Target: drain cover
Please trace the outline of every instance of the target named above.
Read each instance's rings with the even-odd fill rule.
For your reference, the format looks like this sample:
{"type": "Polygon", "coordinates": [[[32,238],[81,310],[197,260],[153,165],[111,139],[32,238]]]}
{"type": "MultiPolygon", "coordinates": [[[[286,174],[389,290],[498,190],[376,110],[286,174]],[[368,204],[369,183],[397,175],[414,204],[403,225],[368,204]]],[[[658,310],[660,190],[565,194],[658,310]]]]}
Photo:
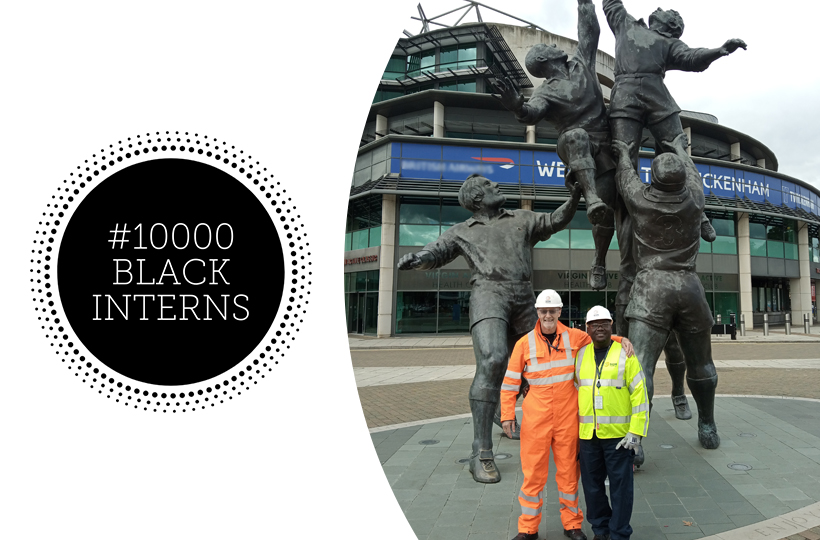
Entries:
{"type": "Polygon", "coordinates": [[[752,470],[752,466],[740,463],[730,463],[732,464],[728,464],[728,469],[729,468],[733,470],[743,471],[747,471],[752,470]]]}
{"type": "Polygon", "coordinates": [[[494,456],[496,460],[503,460],[508,459],[512,457],[512,455],[507,453],[499,453],[494,456]]]}
{"type": "Polygon", "coordinates": [[[434,445],[439,443],[441,441],[437,440],[423,440],[418,442],[421,445],[434,445]]]}
{"type": "Polygon", "coordinates": [[[739,436],[745,438],[752,438],[757,436],[753,433],[740,433],[739,436]]]}
{"type": "Polygon", "coordinates": [[[663,449],[674,449],[675,447],[674,445],[668,444],[660,444],[659,447],[663,449]]]}

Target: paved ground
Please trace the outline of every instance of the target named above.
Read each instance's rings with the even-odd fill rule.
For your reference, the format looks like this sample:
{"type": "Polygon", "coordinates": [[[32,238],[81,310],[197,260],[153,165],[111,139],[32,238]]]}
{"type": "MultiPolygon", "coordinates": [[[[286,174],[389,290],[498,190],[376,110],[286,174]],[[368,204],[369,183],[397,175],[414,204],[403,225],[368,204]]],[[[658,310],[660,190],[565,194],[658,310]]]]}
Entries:
{"type": "MultiPolygon", "coordinates": [[[[632,540],[719,538],[726,540],[757,539],[820,539],[820,399],[820,362],[820,336],[751,335],[733,342],[723,337],[713,339],[713,352],[719,375],[717,420],[723,443],[718,450],[705,451],[697,443],[696,420],[682,421],[674,419],[669,401],[657,401],[646,444],[647,464],[636,473],[636,500],[632,523],[635,533],[632,540]],[[749,471],[728,468],[734,463],[751,466],[749,471]],[[777,398],[729,396],[782,396],[777,398]]],[[[496,453],[510,455],[498,463],[504,479],[497,485],[474,484],[465,465],[458,462],[468,454],[472,435],[467,394],[475,364],[468,338],[430,338],[413,342],[405,338],[370,340],[351,338],[352,358],[363,409],[386,474],[409,521],[420,539],[509,539],[516,534],[516,522],[520,509],[515,496],[521,483],[518,444],[495,433],[496,453]]],[[[562,538],[554,480],[548,482],[541,537],[562,538]]],[[[661,400],[672,390],[668,377],[659,369],[656,378],[656,399],[661,400]]]]}

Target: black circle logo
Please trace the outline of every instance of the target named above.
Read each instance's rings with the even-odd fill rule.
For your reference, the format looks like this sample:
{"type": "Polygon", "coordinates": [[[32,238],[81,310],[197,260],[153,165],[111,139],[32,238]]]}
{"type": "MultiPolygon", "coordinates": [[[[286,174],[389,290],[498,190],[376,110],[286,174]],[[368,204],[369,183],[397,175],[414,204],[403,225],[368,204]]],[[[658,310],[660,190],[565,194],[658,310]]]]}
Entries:
{"type": "Polygon", "coordinates": [[[159,385],[182,385],[204,381],[229,370],[249,355],[270,329],[279,306],[284,284],[284,262],[277,230],[262,203],[239,181],[211,165],[183,159],[159,159],[131,165],[111,175],[84,198],[67,224],[58,256],[58,286],[66,317],[82,344],[107,367],[134,380],[159,385]]]}
{"type": "Polygon", "coordinates": [[[208,136],[184,132],[156,132],[125,139],[93,154],[64,179],[42,216],[32,250],[31,288],[38,320],[56,354],[74,376],[106,398],[136,409],[173,413],[200,410],[231,399],[259,383],[285,355],[304,320],[311,281],[309,242],[293,202],[279,180],[250,155],[208,136]]]}

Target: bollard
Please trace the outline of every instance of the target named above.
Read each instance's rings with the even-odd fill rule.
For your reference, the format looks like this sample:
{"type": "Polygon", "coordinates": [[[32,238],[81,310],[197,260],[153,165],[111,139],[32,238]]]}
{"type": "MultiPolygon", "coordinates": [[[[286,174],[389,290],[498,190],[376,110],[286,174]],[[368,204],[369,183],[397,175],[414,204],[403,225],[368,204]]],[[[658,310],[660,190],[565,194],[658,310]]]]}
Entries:
{"type": "Polygon", "coordinates": [[[740,319],[740,333],[742,337],[746,337],[745,320],[745,314],[741,314],[740,319]]]}
{"type": "Polygon", "coordinates": [[[763,326],[764,336],[769,336],[769,332],[768,313],[764,313],[763,318],[763,326]]]}
{"type": "Polygon", "coordinates": [[[804,314],[803,316],[804,324],[804,333],[806,334],[810,334],[810,319],[808,314],[804,314]]]}
{"type": "Polygon", "coordinates": [[[737,340],[737,333],[736,314],[734,313],[730,313],[729,317],[730,319],[729,323],[731,328],[731,339],[733,340],[737,340]]]}
{"type": "Polygon", "coordinates": [[[785,335],[791,335],[791,314],[786,312],[785,317],[785,335]]]}

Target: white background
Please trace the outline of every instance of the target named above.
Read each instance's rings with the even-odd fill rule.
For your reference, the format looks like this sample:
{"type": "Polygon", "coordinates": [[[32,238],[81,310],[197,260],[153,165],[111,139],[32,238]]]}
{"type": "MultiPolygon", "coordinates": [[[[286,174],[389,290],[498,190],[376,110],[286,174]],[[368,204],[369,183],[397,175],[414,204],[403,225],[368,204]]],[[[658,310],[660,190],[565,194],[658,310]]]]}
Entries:
{"type": "Polygon", "coordinates": [[[2,168],[2,299],[0,405],[0,538],[173,539],[318,537],[339,536],[414,538],[382,473],[359,404],[346,342],[342,296],[342,255],[346,202],[358,143],[377,82],[414,3],[393,2],[257,2],[22,3],[2,2],[0,117],[2,168]],[[63,179],[94,151],[126,137],[157,130],[188,131],[219,137],[259,159],[290,191],[306,223],[313,254],[314,282],[309,313],[293,349],[265,380],[239,398],[206,411],[165,416],[127,408],[88,389],[55,356],[37,322],[29,286],[30,253],[40,215],[63,179]]]}
{"type": "MultiPolygon", "coordinates": [[[[358,143],[376,84],[402,28],[417,32],[415,0],[324,2],[146,2],[3,3],[0,43],[0,149],[3,192],[0,201],[3,291],[0,332],[0,538],[268,538],[300,535],[414,538],[386,482],[373,449],[358,400],[347,347],[342,298],[342,244],[346,201],[358,143]],[[158,130],[184,130],[216,136],[259,158],[289,189],[306,221],[312,247],[315,277],[310,311],[296,344],[267,381],[230,403],[196,414],[164,415],[131,410],[101,397],[76,380],[52,352],[37,323],[28,283],[30,251],[39,218],[59,183],[83,160],[103,146],[129,136],[158,130]]],[[[811,27],[817,21],[808,2],[764,5],[760,2],[681,0],[672,4],[686,17],[689,45],[718,46],[728,37],[744,37],[751,48],[717,64],[704,75],[670,75],[670,86],[682,107],[714,113],[723,121],[780,151],[770,140],[783,133],[805,133],[791,140],[796,145],[818,129],[802,130],[797,124],[817,116],[816,67],[811,27]],[[674,86],[676,78],[701,77],[687,99],[674,86]],[[762,92],[768,86],[792,89],[786,102],[762,92]],[[742,123],[746,117],[772,119],[762,127],[742,123]],[[800,69],[796,83],[787,84],[787,69],[800,69]],[[739,118],[728,122],[724,109],[739,118]]],[[[573,37],[575,1],[496,3],[497,7],[573,37]]],[[[632,0],[626,7],[644,17],[657,6],[644,0],[632,0]]],[[[458,3],[424,2],[428,16],[458,3]]],[[[611,53],[606,26],[602,19],[602,48],[611,53]]],[[[817,151],[801,155],[816,161],[817,151]]]]}

